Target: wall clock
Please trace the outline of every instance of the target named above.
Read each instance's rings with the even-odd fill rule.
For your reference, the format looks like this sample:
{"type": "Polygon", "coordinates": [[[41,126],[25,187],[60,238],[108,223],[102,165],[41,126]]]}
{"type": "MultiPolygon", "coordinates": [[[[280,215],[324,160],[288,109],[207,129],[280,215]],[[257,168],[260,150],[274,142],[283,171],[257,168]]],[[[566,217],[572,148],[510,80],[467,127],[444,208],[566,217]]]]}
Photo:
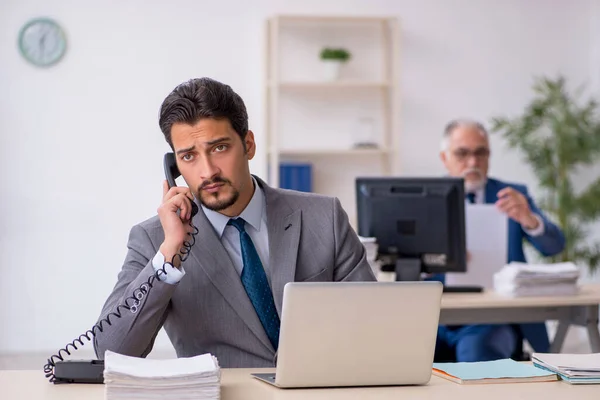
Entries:
{"type": "Polygon", "coordinates": [[[47,18],[36,18],[26,23],[20,31],[18,39],[19,49],[23,57],[29,62],[36,66],[45,67],[51,66],[59,62],[66,52],[66,37],[64,32],[60,25],[54,20],[47,18]]]}

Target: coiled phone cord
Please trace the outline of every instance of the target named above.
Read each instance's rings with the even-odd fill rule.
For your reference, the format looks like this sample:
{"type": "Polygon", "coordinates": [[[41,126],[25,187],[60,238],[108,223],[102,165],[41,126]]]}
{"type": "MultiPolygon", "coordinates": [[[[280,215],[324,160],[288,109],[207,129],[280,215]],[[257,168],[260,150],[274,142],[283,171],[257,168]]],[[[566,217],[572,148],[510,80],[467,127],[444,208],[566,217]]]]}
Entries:
{"type": "MultiPolygon", "coordinates": [[[[85,345],[84,338],[88,342],[92,341],[98,332],[103,332],[105,325],[112,326],[111,317],[118,318],[122,318],[122,310],[126,310],[136,314],[139,310],[140,301],[143,297],[148,294],[154,283],[162,275],[166,275],[166,265],[175,265],[175,262],[179,257],[180,265],[187,259],[192,248],[195,243],[196,237],[199,231],[192,223],[190,218],[189,224],[193,231],[187,234],[192,237],[190,241],[184,241],[183,246],[180,250],[180,252],[175,254],[170,262],[165,262],[162,267],[149,277],[147,281],[134,290],[132,295],[128,297],[111,312],[97,323],[90,329],[69,343],[55,354],[50,357],[44,367],[45,376],[52,383],[57,383],[54,373],[54,369],[57,362],[64,361],[65,355],[71,355],[71,351],[77,350],[79,346],[85,345]]],[[[192,201],[192,217],[197,214],[198,208],[196,204],[192,201]]]]}

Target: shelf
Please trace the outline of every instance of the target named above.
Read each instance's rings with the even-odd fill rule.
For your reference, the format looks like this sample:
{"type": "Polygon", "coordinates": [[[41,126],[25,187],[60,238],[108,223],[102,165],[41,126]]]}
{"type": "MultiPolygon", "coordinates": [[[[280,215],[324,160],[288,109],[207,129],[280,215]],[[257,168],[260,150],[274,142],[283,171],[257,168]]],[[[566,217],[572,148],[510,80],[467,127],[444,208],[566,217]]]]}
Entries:
{"type": "MultiPolygon", "coordinates": [[[[374,156],[376,155],[381,156],[389,154],[389,151],[381,149],[369,148],[364,149],[280,149],[277,153],[281,156],[374,156]]],[[[272,154],[271,150],[268,154],[272,154]]]]}
{"type": "Polygon", "coordinates": [[[400,43],[400,27],[398,18],[392,15],[280,15],[267,19],[265,48],[264,79],[261,85],[265,106],[265,150],[268,166],[268,183],[276,188],[281,183],[280,166],[285,163],[312,164],[313,186],[318,193],[338,197],[344,209],[356,210],[353,179],[358,176],[389,176],[397,172],[399,121],[400,43]],[[319,56],[324,46],[347,48],[352,54],[351,63],[343,68],[337,80],[319,56]],[[380,148],[352,146],[361,138],[375,140],[380,148]],[[372,120],[372,126],[361,124],[360,132],[355,126],[363,118],[372,120]]]}
{"type": "Polygon", "coordinates": [[[268,83],[270,87],[278,87],[282,89],[331,89],[354,88],[387,88],[391,86],[389,82],[352,81],[350,80],[345,81],[339,81],[326,82],[316,81],[312,82],[310,81],[300,82],[302,81],[294,82],[282,82],[276,83],[272,82],[268,83]]]}
{"type": "Polygon", "coordinates": [[[391,17],[383,16],[362,16],[358,15],[354,16],[346,15],[285,15],[280,15],[276,18],[282,22],[299,22],[336,23],[385,23],[395,20],[391,17]]]}

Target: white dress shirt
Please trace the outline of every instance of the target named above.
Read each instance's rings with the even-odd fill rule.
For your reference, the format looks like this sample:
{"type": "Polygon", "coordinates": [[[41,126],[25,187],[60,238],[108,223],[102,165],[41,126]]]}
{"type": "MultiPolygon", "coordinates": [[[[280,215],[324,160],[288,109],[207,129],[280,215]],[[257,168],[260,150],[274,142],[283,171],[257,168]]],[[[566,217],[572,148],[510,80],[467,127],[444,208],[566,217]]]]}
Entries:
{"type": "MultiPolygon", "coordinates": [[[[534,229],[527,229],[522,227],[525,233],[532,237],[540,236],[544,233],[545,229],[544,222],[540,216],[534,213],[534,217],[538,220],[538,226],[534,229]]],[[[475,204],[485,204],[486,202],[484,186],[474,192],[475,198],[475,204]]],[[[468,200],[466,200],[468,204],[468,200]]]]}
{"type": "MultiPolygon", "coordinates": [[[[254,178],[252,178],[255,190],[253,195],[249,203],[239,216],[235,217],[229,217],[219,213],[208,209],[202,205],[202,208],[207,218],[213,227],[230,257],[233,265],[240,276],[242,272],[243,264],[239,231],[233,226],[227,224],[230,219],[240,217],[246,221],[245,229],[252,240],[263,265],[267,277],[269,277],[269,257],[268,236],[266,212],[266,203],[263,190],[259,186],[254,178]]],[[[167,283],[174,284],[179,282],[185,274],[183,265],[178,268],[167,265],[165,269],[167,273],[166,275],[161,275],[160,279],[167,283]]],[[[153,267],[155,271],[161,269],[164,263],[164,257],[159,250],[153,259],[153,267]]]]}

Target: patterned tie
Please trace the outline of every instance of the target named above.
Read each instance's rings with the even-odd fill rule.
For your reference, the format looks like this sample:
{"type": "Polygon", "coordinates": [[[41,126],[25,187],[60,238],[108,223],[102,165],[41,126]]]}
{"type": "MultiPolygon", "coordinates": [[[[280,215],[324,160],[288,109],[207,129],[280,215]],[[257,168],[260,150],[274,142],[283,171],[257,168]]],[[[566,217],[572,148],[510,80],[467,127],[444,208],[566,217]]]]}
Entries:
{"type": "Polygon", "coordinates": [[[241,218],[228,220],[228,225],[232,225],[239,231],[243,266],[241,277],[242,282],[249,298],[267,335],[275,350],[278,348],[280,321],[264,269],[255,247],[249,235],[245,229],[245,220],[241,218]]]}
{"type": "Polygon", "coordinates": [[[471,192],[469,193],[467,193],[466,196],[469,202],[469,203],[474,204],[475,204],[475,194],[471,192]]]}

